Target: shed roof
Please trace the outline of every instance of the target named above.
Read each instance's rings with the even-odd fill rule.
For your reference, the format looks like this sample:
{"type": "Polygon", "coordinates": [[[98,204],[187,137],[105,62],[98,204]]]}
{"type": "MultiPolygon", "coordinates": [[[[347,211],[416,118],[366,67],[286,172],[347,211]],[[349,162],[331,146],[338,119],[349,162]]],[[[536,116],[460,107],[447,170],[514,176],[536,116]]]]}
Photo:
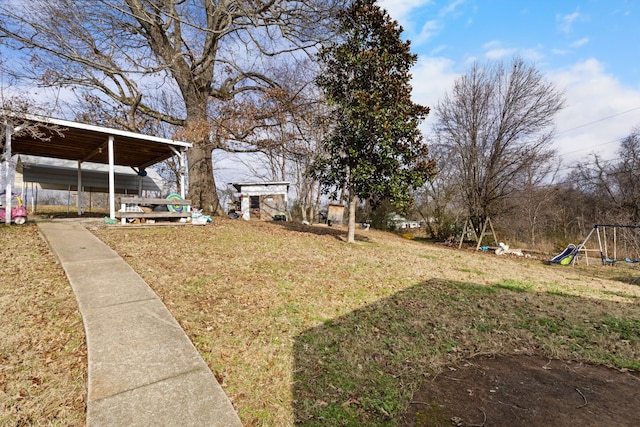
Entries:
{"type": "Polygon", "coordinates": [[[229,183],[239,192],[241,192],[242,187],[265,187],[284,186],[288,189],[290,182],[286,181],[280,181],[278,182],[249,182],[229,183]]]}
{"type": "Polygon", "coordinates": [[[41,141],[24,134],[16,134],[12,136],[11,146],[13,154],[21,154],[105,164],[109,163],[107,146],[109,137],[114,136],[114,164],[143,168],[167,159],[176,154],[176,150],[183,150],[192,146],[189,143],[126,131],[47,117],[27,114],[19,115],[8,113],[8,114],[40,127],[45,134],[51,136],[51,141],[41,141]],[[46,127],[55,126],[60,130],[61,136],[46,127]]]}

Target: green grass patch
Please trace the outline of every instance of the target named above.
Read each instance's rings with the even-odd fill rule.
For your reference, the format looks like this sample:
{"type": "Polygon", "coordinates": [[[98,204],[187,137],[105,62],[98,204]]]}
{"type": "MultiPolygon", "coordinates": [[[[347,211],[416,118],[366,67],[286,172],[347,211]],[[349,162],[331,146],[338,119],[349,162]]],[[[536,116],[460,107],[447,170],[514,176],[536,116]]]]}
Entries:
{"type": "Polygon", "coordinates": [[[480,276],[482,276],[486,274],[485,272],[480,270],[468,268],[462,268],[458,271],[465,273],[471,273],[480,276]]]}
{"type": "Polygon", "coordinates": [[[619,335],[620,339],[640,342],[640,319],[624,319],[612,317],[607,317],[603,319],[602,318],[601,327],[610,333],[619,335]]]}
{"type": "Polygon", "coordinates": [[[626,292],[614,291],[603,290],[602,293],[606,295],[608,295],[617,296],[625,299],[636,300],[640,299],[640,297],[637,296],[626,292]]]}
{"type": "Polygon", "coordinates": [[[506,279],[492,285],[497,288],[502,289],[508,290],[516,292],[527,292],[532,290],[533,286],[531,283],[525,282],[524,283],[520,281],[512,279],[506,279]]]}

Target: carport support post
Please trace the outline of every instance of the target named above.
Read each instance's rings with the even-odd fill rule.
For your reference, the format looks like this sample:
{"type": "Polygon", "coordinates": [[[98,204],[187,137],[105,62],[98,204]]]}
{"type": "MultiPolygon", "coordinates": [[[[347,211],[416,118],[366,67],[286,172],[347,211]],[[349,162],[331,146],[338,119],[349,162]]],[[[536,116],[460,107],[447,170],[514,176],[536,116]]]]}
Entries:
{"type": "Polygon", "coordinates": [[[5,157],[4,161],[5,171],[5,182],[6,188],[5,199],[6,197],[5,206],[5,223],[10,225],[11,221],[11,189],[10,170],[11,148],[11,140],[13,129],[12,125],[5,121],[6,132],[5,145],[5,157]]]}
{"type": "Polygon", "coordinates": [[[78,216],[82,216],[82,207],[84,199],[84,197],[82,185],[82,170],[81,166],[82,162],[81,160],[78,160],[78,166],[77,171],[78,169],[77,186],[77,212],[78,216]]]}
{"type": "Polygon", "coordinates": [[[115,191],[114,154],[114,136],[110,135],[108,138],[108,150],[109,172],[109,195],[110,217],[111,219],[115,219],[115,191]]]}
{"type": "Polygon", "coordinates": [[[183,199],[186,197],[185,186],[185,159],[184,161],[185,154],[184,150],[181,150],[179,155],[180,173],[180,190],[181,196],[183,199]]]}
{"type": "Polygon", "coordinates": [[[185,153],[183,149],[179,151],[174,148],[170,146],[169,149],[178,157],[178,161],[180,165],[178,172],[180,175],[180,197],[184,198],[186,197],[185,182],[185,170],[186,170],[184,162],[184,157],[185,153]]]}
{"type": "Polygon", "coordinates": [[[186,172],[185,161],[185,149],[178,150],[172,147],[169,147],[174,154],[178,157],[179,161],[179,168],[180,190],[180,196],[184,199],[186,196],[186,191],[185,187],[186,181],[186,175],[185,170],[186,172]]]}

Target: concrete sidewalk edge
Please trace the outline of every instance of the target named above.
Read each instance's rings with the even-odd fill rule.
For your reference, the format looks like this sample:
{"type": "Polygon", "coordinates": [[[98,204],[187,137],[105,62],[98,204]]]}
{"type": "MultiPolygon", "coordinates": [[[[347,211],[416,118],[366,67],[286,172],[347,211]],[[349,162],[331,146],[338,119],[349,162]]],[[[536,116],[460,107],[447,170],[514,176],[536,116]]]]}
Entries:
{"type": "Polygon", "coordinates": [[[127,425],[132,426],[165,425],[230,427],[241,426],[240,420],[228,397],[182,328],[154,292],[128,264],[80,223],[40,222],[37,226],[64,270],[75,293],[83,320],[87,344],[88,370],[87,426],[127,425]]]}

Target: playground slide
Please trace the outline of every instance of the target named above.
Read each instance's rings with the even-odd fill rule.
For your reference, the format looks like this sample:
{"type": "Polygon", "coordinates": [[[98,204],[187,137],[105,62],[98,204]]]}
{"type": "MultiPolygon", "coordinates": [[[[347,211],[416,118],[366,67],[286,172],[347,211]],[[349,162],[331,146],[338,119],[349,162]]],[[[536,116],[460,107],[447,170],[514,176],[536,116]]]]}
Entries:
{"type": "Polygon", "coordinates": [[[549,260],[550,263],[554,263],[563,265],[567,265],[571,262],[576,251],[576,247],[574,244],[570,244],[563,252],[555,256],[549,260]]]}

